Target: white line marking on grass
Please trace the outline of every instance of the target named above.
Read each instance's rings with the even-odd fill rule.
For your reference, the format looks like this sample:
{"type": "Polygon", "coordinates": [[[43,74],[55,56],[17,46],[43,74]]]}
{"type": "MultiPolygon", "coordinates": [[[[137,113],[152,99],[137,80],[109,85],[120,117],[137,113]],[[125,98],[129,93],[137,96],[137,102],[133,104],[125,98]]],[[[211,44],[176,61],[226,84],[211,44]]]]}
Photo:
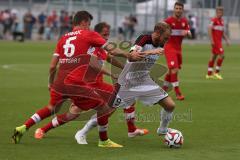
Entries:
{"type": "Polygon", "coordinates": [[[3,64],[5,65],[1,65],[1,68],[5,70],[10,70],[20,72],[32,72],[36,73],[41,72],[39,69],[39,65],[41,69],[42,66],[48,66],[48,64],[3,64]]]}

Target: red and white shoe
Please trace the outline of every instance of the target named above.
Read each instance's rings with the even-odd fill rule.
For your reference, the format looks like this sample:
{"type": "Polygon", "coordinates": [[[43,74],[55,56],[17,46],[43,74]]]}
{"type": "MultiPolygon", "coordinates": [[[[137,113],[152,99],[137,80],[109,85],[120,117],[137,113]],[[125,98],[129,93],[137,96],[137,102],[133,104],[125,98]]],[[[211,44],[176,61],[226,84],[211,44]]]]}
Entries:
{"type": "Polygon", "coordinates": [[[176,99],[181,101],[185,99],[186,98],[182,95],[176,95],[176,99]]]}
{"type": "Polygon", "coordinates": [[[41,139],[45,136],[45,132],[40,128],[36,129],[35,132],[34,137],[37,139],[41,139]]]}
{"type": "Polygon", "coordinates": [[[141,136],[146,135],[150,132],[146,129],[138,129],[138,128],[133,132],[128,132],[128,137],[131,138],[138,136],[141,136]]]}

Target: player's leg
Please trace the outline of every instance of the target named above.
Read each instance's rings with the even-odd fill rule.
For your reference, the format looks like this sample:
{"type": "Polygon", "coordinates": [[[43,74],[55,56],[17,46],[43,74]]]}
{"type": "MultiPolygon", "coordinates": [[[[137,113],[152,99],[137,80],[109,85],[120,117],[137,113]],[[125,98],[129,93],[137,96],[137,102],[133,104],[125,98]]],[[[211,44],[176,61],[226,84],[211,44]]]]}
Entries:
{"type": "Polygon", "coordinates": [[[59,94],[55,92],[51,91],[51,97],[50,101],[48,105],[42,108],[35,113],[28,119],[26,120],[24,124],[14,129],[14,133],[12,137],[14,143],[19,143],[21,138],[26,131],[35,124],[48,117],[52,115],[61,105],[61,104],[63,101],[62,95],[59,94]]]}
{"type": "Polygon", "coordinates": [[[162,109],[160,113],[160,125],[158,129],[157,128],[157,133],[158,135],[162,135],[166,134],[166,133],[168,130],[168,126],[171,120],[172,120],[173,113],[174,107],[175,109],[175,104],[171,97],[170,98],[169,96],[165,98],[160,101],[159,102],[159,103],[162,107],[162,109]]]}
{"type": "Polygon", "coordinates": [[[210,59],[208,63],[208,71],[206,77],[206,79],[215,79],[213,72],[214,69],[213,68],[218,55],[214,53],[212,53],[210,59]]]}
{"type": "Polygon", "coordinates": [[[170,81],[174,89],[176,96],[177,100],[184,100],[184,96],[182,94],[180,90],[179,84],[178,73],[179,69],[177,68],[174,68],[170,69],[170,81]]]}
{"type": "MultiPolygon", "coordinates": [[[[134,104],[130,106],[125,108],[124,111],[126,121],[128,128],[128,136],[131,137],[140,136],[148,134],[148,130],[146,129],[140,129],[135,126],[135,109],[134,104]]],[[[91,118],[84,126],[84,127],[75,134],[75,138],[78,144],[87,144],[86,138],[89,131],[90,131],[95,127],[97,126],[97,116],[96,114],[91,117],[91,118]]]]}
{"type": "MultiPolygon", "coordinates": [[[[168,126],[170,121],[171,121],[174,108],[175,108],[175,104],[171,97],[168,96],[168,93],[167,93],[161,88],[156,85],[158,84],[155,84],[157,88],[153,90],[150,90],[145,92],[137,98],[145,104],[148,105],[158,104],[163,107],[160,113],[160,118],[161,120],[159,128],[157,129],[157,133],[160,135],[165,134],[168,130],[168,126]]],[[[154,85],[155,82],[148,81],[148,83],[154,85]]]]}
{"type": "MultiPolygon", "coordinates": [[[[168,76],[170,77],[165,77],[165,79],[169,80],[167,81],[165,80],[166,83],[171,83],[174,89],[177,99],[178,100],[184,100],[184,97],[181,92],[179,87],[178,72],[181,67],[182,61],[182,57],[180,53],[176,53],[174,52],[170,54],[166,54],[166,58],[169,70],[168,76]]],[[[165,89],[167,88],[163,87],[164,90],[167,90],[165,89]]]]}
{"type": "Polygon", "coordinates": [[[165,75],[163,87],[163,88],[166,92],[171,84],[171,80],[170,82],[171,74],[170,69],[174,67],[177,60],[175,56],[173,55],[175,54],[166,53],[165,56],[167,62],[168,68],[168,73],[165,75]]]}
{"type": "Polygon", "coordinates": [[[170,72],[168,72],[165,76],[163,86],[163,88],[166,92],[171,84],[170,79],[170,72]]]}
{"type": "Polygon", "coordinates": [[[224,54],[220,54],[218,57],[216,66],[215,70],[215,74],[214,75],[216,79],[222,80],[223,79],[221,74],[220,73],[221,67],[225,57],[224,54]]]}
{"type": "MultiPolygon", "coordinates": [[[[38,139],[42,139],[46,132],[47,132],[51,129],[62,125],[78,117],[78,114],[64,113],[65,114],[58,115],[50,122],[48,124],[41,128],[38,128],[35,132],[35,138],[38,139]]],[[[75,100],[76,105],[75,105],[72,103],[70,107],[71,109],[72,107],[71,112],[73,112],[79,108],[81,108],[85,110],[88,110],[97,105],[98,105],[99,102],[90,98],[91,99],[88,99],[86,96],[84,99],[83,95],[84,96],[81,92],[76,92],[72,87],[71,89],[72,93],[78,94],[82,96],[73,96],[71,97],[74,102],[75,100]],[[92,104],[88,101],[91,100],[92,100],[92,104]],[[77,107],[78,106],[80,107],[77,107]]],[[[81,90],[86,89],[86,92],[84,93],[90,93],[89,97],[97,97],[97,95],[96,95],[92,92],[91,91],[92,88],[88,88],[84,87],[86,88],[81,88],[81,90]],[[93,95],[90,94],[93,93],[93,95]]]]}
{"type": "Polygon", "coordinates": [[[82,129],[78,130],[76,134],[75,133],[75,138],[78,144],[88,144],[86,139],[88,132],[90,132],[93,128],[97,127],[97,114],[94,114],[87,122],[82,129]]]}
{"type": "Polygon", "coordinates": [[[84,127],[75,134],[75,138],[78,144],[87,144],[86,137],[88,132],[94,128],[98,126],[99,135],[100,139],[99,144],[100,147],[119,147],[118,145],[111,141],[109,141],[107,134],[108,123],[108,119],[110,116],[115,110],[114,108],[109,109],[111,110],[107,109],[109,110],[104,109],[100,109],[97,113],[98,114],[93,115],[89,121],[84,125],[84,127]]]}
{"type": "Polygon", "coordinates": [[[37,139],[42,139],[48,131],[54,128],[56,128],[64,124],[77,118],[78,117],[80,112],[81,112],[78,107],[74,107],[76,105],[72,104],[70,105],[71,109],[72,107],[74,108],[70,111],[72,112],[67,112],[56,116],[52,119],[53,120],[44,126],[40,128],[36,129],[34,136],[37,139]]]}
{"type": "Polygon", "coordinates": [[[97,120],[98,124],[99,138],[100,138],[99,141],[98,146],[101,147],[123,147],[123,146],[116,143],[110,140],[108,137],[107,131],[108,127],[108,120],[111,115],[115,110],[115,109],[106,105],[105,105],[102,107],[96,108],[97,112],[97,120]]]}
{"type": "MultiPolygon", "coordinates": [[[[90,119],[84,126],[81,130],[77,131],[76,135],[75,133],[75,138],[78,144],[87,144],[86,137],[87,137],[87,133],[92,129],[98,125],[97,118],[97,113],[90,118],[90,119]]],[[[104,102],[108,101],[108,100],[114,89],[112,85],[106,83],[100,82],[102,83],[97,83],[91,84],[91,87],[95,88],[94,92],[99,94],[104,100],[104,102]]]]}
{"type": "MultiPolygon", "coordinates": [[[[74,102],[78,107],[80,106],[84,106],[83,110],[86,110],[93,109],[97,111],[97,121],[99,134],[99,138],[100,138],[98,146],[101,147],[122,147],[122,146],[110,140],[108,137],[107,131],[108,127],[108,119],[110,116],[115,110],[115,108],[109,107],[107,104],[107,103],[104,98],[106,97],[108,99],[106,95],[107,95],[107,93],[103,91],[100,95],[100,92],[96,89],[98,88],[93,88],[93,92],[91,92],[92,94],[85,100],[85,104],[83,100],[84,99],[78,99],[74,100],[74,102]],[[93,104],[94,102],[95,104],[95,105],[93,104]]],[[[110,93],[108,95],[111,96],[112,92],[108,92],[110,93]]]]}
{"type": "Polygon", "coordinates": [[[149,133],[150,132],[146,129],[137,128],[135,124],[135,102],[134,104],[129,106],[125,108],[124,109],[125,118],[128,128],[128,137],[132,138],[137,136],[141,136],[145,135],[149,133]]]}

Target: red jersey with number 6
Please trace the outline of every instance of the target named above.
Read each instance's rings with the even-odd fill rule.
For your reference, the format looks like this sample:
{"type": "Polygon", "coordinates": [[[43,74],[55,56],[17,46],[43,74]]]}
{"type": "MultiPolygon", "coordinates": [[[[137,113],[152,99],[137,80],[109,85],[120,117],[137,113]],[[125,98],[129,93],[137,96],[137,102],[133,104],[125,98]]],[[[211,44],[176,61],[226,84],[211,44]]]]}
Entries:
{"type": "Polygon", "coordinates": [[[106,40],[104,39],[96,32],[88,30],[72,30],[74,31],[68,33],[61,37],[59,41],[55,50],[54,56],[58,56],[59,58],[59,70],[54,82],[53,87],[56,91],[60,89],[67,84],[74,85],[83,85],[88,81],[86,76],[85,76],[88,69],[91,56],[91,49],[94,47],[102,47],[106,42],[106,40]]]}

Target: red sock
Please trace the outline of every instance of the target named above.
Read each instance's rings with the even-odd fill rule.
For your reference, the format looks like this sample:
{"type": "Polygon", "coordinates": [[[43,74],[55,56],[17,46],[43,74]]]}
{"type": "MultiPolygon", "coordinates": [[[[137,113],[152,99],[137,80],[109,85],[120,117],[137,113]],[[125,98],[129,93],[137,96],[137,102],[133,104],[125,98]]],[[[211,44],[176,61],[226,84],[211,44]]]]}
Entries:
{"type": "Polygon", "coordinates": [[[41,128],[45,133],[47,132],[53,128],[57,127],[66,123],[67,120],[66,115],[67,114],[61,114],[63,115],[59,115],[53,118],[51,122],[48,123],[48,124],[41,128]]]}
{"type": "Polygon", "coordinates": [[[166,74],[163,86],[163,88],[166,92],[168,89],[168,87],[170,83],[170,74],[168,74],[170,73],[166,74]]]}
{"type": "Polygon", "coordinates": [[[101,141],[104,141],[108,139],[107,131],[108,125],[108,119],[109,115],[107,114],[103,115],[97,115],[98,127],[99,133],[99,137],[101,141]]]}
{"type": "Polygon", "coordinates": [[[72,120],[73,120],[79,116],[77,115],[68,115],[67,113],[63,113],[65,114],[58,115],[52,119],[52,121],[48,123],[48,124],[41,128],[45,133],[49,131],[50,129],[55,128],[64,124],[72,120]]]}
{"type": "Polygon", "coordinates": [[[35,124],[36,123],[50,116],[52,113],[50,109],[46,107],[43,108],[39,110],[34,114],[33,113],[32,117],[27,120],[24,124],[25,124],[27,128],[29,128],[35,124]]]}
{"type": "Polygon", "coordinates": [[[222,58],[218,58],[217,63],[216,69],[216,73],[219,73],[224,59],[222,58]]]}
{"type": "Polygon", "coordinates": [[[175,86],[174,88],[176,95],[181,95],[181,92],[179,86],[175,86]]]}
{"type": "Polygon", "coordinates": [[[210,60],[208,64],[208,75],[212,75],[213,70],[214,62],[213,60],[210,60]]]}
{"type": "Polygon", "coordinates": [[[53,128],[54,128],[53,124],[54,123],[50,122],[49,123],[45,125],[45,126],[41,128],[45,133],[52,129],[53,128]]]}
{"type": "Polygon", "coordinates": [[[177,73],[173,74],[170,75],[170,80],[172,85],[174,88],[176,95],[181,95],[181,92],[179,86],[179,82],[177,77],[177,73]]]}
{"type": "Polygon", "coordinates": [[[135,125],[135,109],[134,104],[128,108],[124,109],[125,117],[127,124],[128,128],[128,132],[134,132],[137,128],[135,125]]]}

